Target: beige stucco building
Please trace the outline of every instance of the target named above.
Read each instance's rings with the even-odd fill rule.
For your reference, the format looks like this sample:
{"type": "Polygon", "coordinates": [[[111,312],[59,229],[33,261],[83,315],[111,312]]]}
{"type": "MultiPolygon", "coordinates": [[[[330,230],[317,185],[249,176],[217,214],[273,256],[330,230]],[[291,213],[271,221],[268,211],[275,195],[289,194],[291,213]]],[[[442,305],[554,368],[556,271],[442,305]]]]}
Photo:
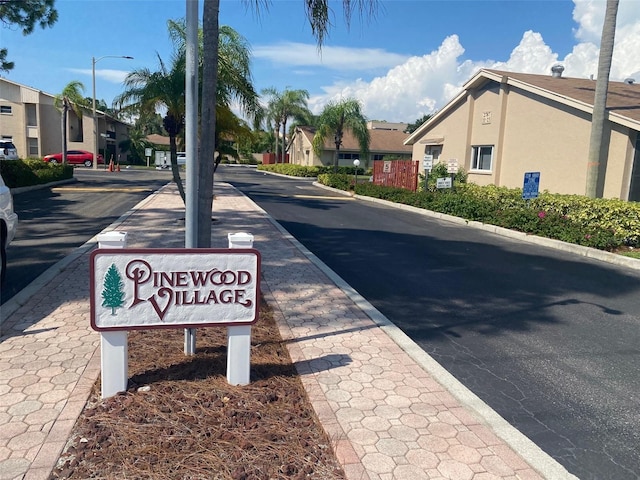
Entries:
{"type": "MultiPolygon", "coordinates": [[[[369,156],[362,158],[359,145],[355,137],[347,130],[344,134],[338,160],[338,166],[353,166],[353,160],[360,159],[360,168],[371,168],[374,160],[381,160],[385,157],[399,159],[411,159],[412,147],[403,144],[408,135],[402,131],[402,126],[406,127],[406,124],[387,124],[383,122],[368,122],[370,137],[369,156]]],[[[324,148],[319,156],[314,153],[312,143],[316,128],[303,126],[296,128],[288,146],[289,163],[307,166],[330,166],[334,165],[335,154],[336,150],[333,138],[326,139],[324,148]]]]}
{"type": "MultiPolygon", "coordinates": [[[[426,154],[432,154],[435,162],[448,162],[454,158],[469,173],[468,180],[481,185],[495,184],[499,186],[523,187],[524,172],[540,172],[540,190],[547,190],[554,193],[585,194],[592,111],[596,81],[592,80],[563,77],[561,68],[555,68],[556,72],[548,75],[526,74],[482,69],[464,85],[462,92],[408,137],[404,143],[413,148],[412,159],[421,162],[426,154]]],[[[631,80],[624,82],[610,82],[607,105],[608,113],[603,148],[608,152],[606,164],[601,165],[600,183],[598,187],[598,196],[640,201],[640,85],[631,80]]]]}
{"type": "MultiPolygon", "coordinates": [[[[54,106],[55,96],[34,88],[12,82],[4,78],[0,78],[0,138],[11,141],[15,144],[19,158],[40,157],[49,154],[62,152],[61,114],[54,106]]],[[[103,153],[107,162],[113,154],[114,161],[119,158],[121,162],[127,162],[127,157],[117,145],[128,137],[128,125],[101,112],[97,112],[99,137],[98,142],[100,153],[103,153]]],[[[86,110],[80,118],[73,111],[69,112],[67,127],[68,150],[79,150],[94,151],[94,130],[91,110],[86,110]]]]}

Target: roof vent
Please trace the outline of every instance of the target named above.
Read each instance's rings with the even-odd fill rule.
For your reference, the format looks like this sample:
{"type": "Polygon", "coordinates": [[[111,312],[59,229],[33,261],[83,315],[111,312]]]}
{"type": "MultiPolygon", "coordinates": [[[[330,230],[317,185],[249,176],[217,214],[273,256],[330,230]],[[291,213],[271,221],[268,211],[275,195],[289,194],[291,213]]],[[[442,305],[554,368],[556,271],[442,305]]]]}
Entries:
{"type": "Polygon", "coordinates": [[[564,70],[564,66],[560,64],[555,64],[557,65],[552,66],[551,70],[552,74],[552,77],[556,78],[560,78],[561,77],[564,70]]]}
{"type": "Polygon", "coordinates": [[[624,83],[627,84],[631,85],[635,83],[635,79],[630,77],[625,79],[624,78],[624,83]]]}

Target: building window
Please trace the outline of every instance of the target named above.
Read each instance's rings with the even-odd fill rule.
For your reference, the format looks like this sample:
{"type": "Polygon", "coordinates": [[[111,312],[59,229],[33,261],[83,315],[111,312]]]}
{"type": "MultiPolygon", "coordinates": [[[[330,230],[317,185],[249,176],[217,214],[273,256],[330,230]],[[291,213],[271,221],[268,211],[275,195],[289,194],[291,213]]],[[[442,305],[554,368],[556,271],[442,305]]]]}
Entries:
{"type": "Polygon", "coordinates": [[[384,156],[384,154],[374,154],[373,153],[372,158],[375,161],[379,161],[383,160],[384,156]]]}
{"type": "Polygon", "coordinates": [[[492,161],[494,146],[473,146],[472,149],[472,153],[471,170],[490,171],[492,170],[492,161]]]}
{"type": "Polygon", "coordinates": [[[12,107],[9,105],[0,105],[0,114],[5,114],[9,115],[12,114],[12,107]]]}
{"type": "Polygon", "coordinates": [[[359,159],[359,154],[357,153],[339,153],[339,157],[338,155],[339,160],[352,160],[359,159]]]}
{"type": "Polygon", "coordinates": [[[27,119],[27,126],[29,126],[34,127],[38,125],[37,121],[36,106],[35,104],[25,104],[26,115],[27,119]]]}
{"type": "Polygon", "coordinates": [[[28,156],[31,157],[39,157],[38,140],[37,138],[29,138],[27,139],[28,145],[28,156]]]}

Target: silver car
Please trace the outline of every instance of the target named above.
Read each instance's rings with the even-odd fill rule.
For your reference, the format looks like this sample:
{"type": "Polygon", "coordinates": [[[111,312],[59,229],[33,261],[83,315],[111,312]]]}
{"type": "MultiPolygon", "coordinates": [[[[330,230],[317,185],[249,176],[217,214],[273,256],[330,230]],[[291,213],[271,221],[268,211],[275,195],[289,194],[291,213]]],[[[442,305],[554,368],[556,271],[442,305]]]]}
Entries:
{"type": "Polygon", "coordinates": [[[13,209],[13,203],[12,194],[0,175],[0,255],[1,259],[0,268],[0,283],[4,283],[6,275],[7,251],[8,246],[14,238],[18,222],[18,218],[13,209]]]}
{"type": "Polygon", "coordinates": [[[12,142],[4,140],[0,140],[0,160],[17,160],[18,158],[17,150],[15,146],[12,142]]]}

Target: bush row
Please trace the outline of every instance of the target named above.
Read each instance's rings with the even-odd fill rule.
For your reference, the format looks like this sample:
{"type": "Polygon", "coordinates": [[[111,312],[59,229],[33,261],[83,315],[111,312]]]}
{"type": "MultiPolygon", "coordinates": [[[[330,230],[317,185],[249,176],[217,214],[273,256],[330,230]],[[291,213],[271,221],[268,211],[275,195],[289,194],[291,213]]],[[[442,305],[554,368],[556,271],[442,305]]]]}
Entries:
{"type": "MultiPolygon", "coordinates": [[[[584,196],[543,193],[536,199],[528,201],[522,199],[522,189],[490,186],[479,186],[474,184],[456,183],[454,189],[438,190],[430,189],[414,193],[403,189],[377,186],[367,182],[354,186],[357,194],[409,205],[466,219],[499,226],[527,233],[609,251],[625,246],[640,247],[640,204],[612,199],[592,199],[584,196]]],[[[324,174],[318,176],[318,181],[325,185],[344,190],[354,187],[352,178],[347,175],[324,174]]]]}
{"type": "Polygon", "coordinates": [[[73,178],[73,167],[69,165],[51,164],[38,159],[31,158],[23,160],[6,160],[0,161],[0,173],[6,184],[10,188],[16,188],[34,185],[39,185],[61,180],[73,178]]]}
{"type": "MultiPolygon", "coordinates": [[[[306,166],[284,163],[282,164],[261,164],[257,166],[258,170],[268,171],[285,175],[299,177],[317,177],[323,174],[334,173],[334,166],[306,166]]],[[[337,174],[355,175],[355,168],[350,166],[347,167],[343,166],[338,168],[337,174]]],[[[358,172],[360,174],[364,174],[365,170],[359,167],[358,172]]]]}

